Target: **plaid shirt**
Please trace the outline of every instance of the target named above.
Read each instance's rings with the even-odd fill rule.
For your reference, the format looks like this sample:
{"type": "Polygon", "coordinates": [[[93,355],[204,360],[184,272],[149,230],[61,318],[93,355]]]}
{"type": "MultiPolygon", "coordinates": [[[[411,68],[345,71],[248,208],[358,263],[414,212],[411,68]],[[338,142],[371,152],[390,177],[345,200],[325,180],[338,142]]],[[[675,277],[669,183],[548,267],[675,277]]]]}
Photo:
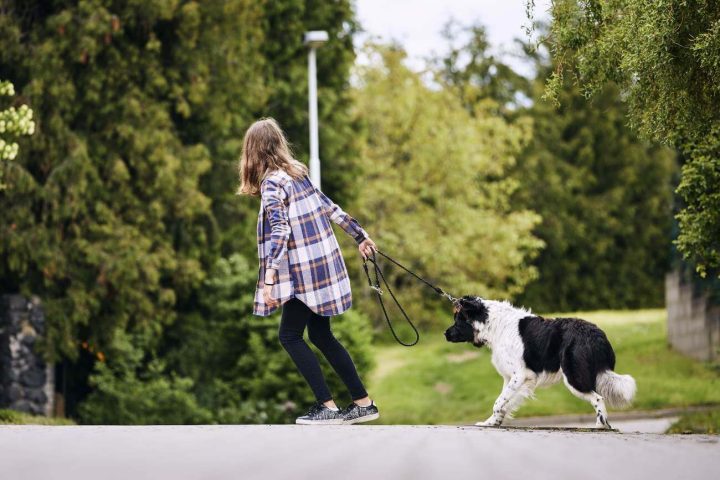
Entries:
{"type": "Polygon", "coordinates": [[[320,315],[329,316],[338,315],[351,307],[351,289],[348,275],[341,251],[329,221],[336,223],[359,244],[368,236],[364,229],[349,215],[327,197],[305,176],[297,181],[283,171],[279,170],[268,174],[261,184],[261,202],[257,226],[258,253],[260,261],[258,280],[256,287],[253,314],[263,316],[271,314],[278,308],[266,305],[262,296],[266,268],[277,269],[276,283],[272,288],[272,298],[279,299],[280,305],[294,296],[300,299],[313,311],[320,315]]]}

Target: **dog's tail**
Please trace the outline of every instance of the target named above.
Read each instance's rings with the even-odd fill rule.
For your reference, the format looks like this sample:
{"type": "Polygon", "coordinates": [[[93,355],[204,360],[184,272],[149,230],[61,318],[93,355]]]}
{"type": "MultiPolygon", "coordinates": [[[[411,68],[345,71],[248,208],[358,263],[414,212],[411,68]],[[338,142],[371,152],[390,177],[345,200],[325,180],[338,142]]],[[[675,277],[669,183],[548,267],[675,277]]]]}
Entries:
{"type": "Polygon", "coordinates": [[[632,401],[635,395],[637,388],[636,383],[633,377],[629,375],[620,375],[611,370],[607,370],[597,375],[596,383],[596,390],[605,400],[611,407],[623,407],[629,405],[632,401]]]}

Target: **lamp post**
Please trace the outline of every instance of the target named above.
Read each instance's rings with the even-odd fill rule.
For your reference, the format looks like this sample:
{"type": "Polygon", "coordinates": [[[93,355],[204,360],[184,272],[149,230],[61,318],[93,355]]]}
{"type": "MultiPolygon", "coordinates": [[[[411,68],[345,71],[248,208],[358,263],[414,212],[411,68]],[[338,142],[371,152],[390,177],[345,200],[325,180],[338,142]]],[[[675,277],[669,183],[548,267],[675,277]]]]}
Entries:
{"type": "Polygon", "coordinates": [[[309,31],[304,34],[304,45],[309,47],[308,56],[308,76],[309,98],[309,122],[310,152],[309,169],[311,181],[319,188],[321,184],[319,149],[318,120],[317,105],[317,86],[316,63],[316,50],[329,40],[327,31],[309,31]]]}

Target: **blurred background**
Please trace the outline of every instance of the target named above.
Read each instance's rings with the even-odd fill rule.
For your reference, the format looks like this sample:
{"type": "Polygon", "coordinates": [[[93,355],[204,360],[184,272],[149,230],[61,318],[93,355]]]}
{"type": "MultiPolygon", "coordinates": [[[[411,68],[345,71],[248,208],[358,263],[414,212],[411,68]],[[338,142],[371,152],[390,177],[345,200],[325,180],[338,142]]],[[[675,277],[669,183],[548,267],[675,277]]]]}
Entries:
{"type": "MultiPolygon", "coordinates": [[[[136,0],[0,1],[0,421],[18,423],[143,424],[290,423],[314,398],[277,340],[278,314],[264,318],[251,315],[258,264],[255,231],[259,199],[235,196],[243,131],[258,118],[272,115],[284,128],[299,160],[309,162],[308,31],[327,31],[328,40],[315,48],[322,189],[365,227],[381,249],[452,294],[511,300],[540,314],[581,316],[605,328],[618,356],[617,371],[635,376],[639,387],[633,410],[682,420],[678,430],[718,429],[720,396],[720,124],[718,75],[720,71],[720,6],[711,1],[679,2],[675,10],[631,0],[621,6],[571,1],[522,1],[230,0],[226,1],[136,0]]],[[[346,343],[387,423],[472,423],[486,418],[503,383],[489,362],[489,350],[446,343],[442,334],[452,321],[451,305],[401,271],[383,263],[387,278],[422,335],[416,348],[395,345],[363,274],[355,243],[337,231],[353,281],[353,310],[332,320],[333,330],[346,343]]],[[[593,413],[560,385],[541,391],[519,411],[518,417],[593,413]]],[[[344,405],[350,398],[326,363],[330,386],[344,405]]],[[[389,310],[403,339],[412,339],[397,310],[389,310]]]]}

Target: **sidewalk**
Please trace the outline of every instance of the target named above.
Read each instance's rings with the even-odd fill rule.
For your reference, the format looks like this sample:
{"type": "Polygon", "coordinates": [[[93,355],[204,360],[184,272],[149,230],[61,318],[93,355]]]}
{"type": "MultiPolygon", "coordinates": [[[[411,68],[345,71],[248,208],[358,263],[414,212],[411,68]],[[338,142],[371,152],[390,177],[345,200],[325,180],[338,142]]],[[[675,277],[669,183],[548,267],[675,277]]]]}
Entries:
{"type": "Polygon", "coordinates": [[[0,427],[0,461],[3,478],[15,480],[121,480],[310,479],[434,479],[463,478],[576,480],[580,478],[601,480],[644,479],[705,479],[715,477],[720,467],[720,438],[716,436],[696,436],[497,429],[454,426],[295,426],[291,425],[239,426],[34,426],[10,425],[0,427]]]}

